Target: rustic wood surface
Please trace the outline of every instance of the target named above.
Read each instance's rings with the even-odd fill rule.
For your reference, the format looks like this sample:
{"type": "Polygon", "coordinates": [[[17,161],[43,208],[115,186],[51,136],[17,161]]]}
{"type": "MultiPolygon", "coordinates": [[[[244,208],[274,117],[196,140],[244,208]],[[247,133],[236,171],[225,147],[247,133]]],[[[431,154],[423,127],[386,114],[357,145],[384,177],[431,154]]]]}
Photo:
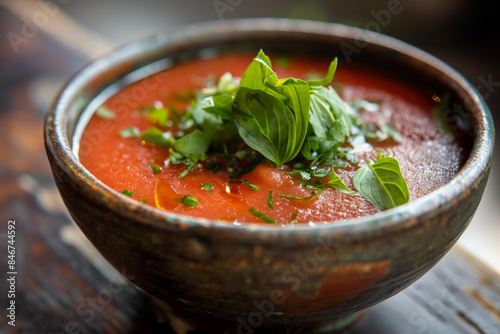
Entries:
{"type": "MultiPolygon", "coordinates": [[[[87,57],[40,31],[19,47],[19,53],[15,52],[7,36],[9,32],[22,33],[23,21],[0,6],[0,157],[0,213],[0,333],[163,333],[182,334],[207,333],[198,322],[187,321],[171,312],[167,307],[127,281],[125,276],[109,266],[83,236],[69,217],[54,186],[44,151],[42,131],[44,115],[56,90],[77,70],[89,61],[87,57]],[[16,327],[8,325],[7,311],[8,301],[7,233],[9,220],[16,220],[16,297],[16,327]]],[[[348,333],[400,333],[500,333],[500,277],[464,252],[454,248],[442,261],[417,283],[398,295],[370,309],[366,314],[348,333]]],[[[237,332],[236,327],[227,331],[232,334],[237,332]]]]}

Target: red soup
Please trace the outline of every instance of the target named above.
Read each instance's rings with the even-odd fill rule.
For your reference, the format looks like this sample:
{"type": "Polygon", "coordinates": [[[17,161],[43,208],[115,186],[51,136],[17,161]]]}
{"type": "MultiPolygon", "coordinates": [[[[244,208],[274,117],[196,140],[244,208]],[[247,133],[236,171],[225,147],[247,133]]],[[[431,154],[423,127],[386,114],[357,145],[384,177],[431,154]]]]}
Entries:
{"type": "MultiPolygon", "coordinates": [[[[377,213],[383,210],[354,186],[353,177],[357,170],[387,156],[398,160],[402,178],[406,183],[410,201],[426,195],[449,181],[458,172],[468,153],[465,145],[439,126],[431,111],[444,103],[440,92],[431,92],[375,70],[357,66],[340,64],[331,84],[344,102],[342,109],[350,127],[345,141],[332,131],[323,136],[314,123],[303,126],[304,139],[286,132],[276,134],[275,141],[288,137],[290,142],[296,142],[296,155],[289,155],[289,160],[274,161],[257,149],[265,145],[241,139],[249,132],[241,132],[248,119],[243,118],[237,127],[228,116],[235,110],[233,97],[244,91],[238,82],[256,55],[232,53],[223,54],[211,59],[196,60],[180,64],[127,86],[106,101],[91,118],[81,136],[79,154],[80,162],[97,178],[110,187],[138,201],[173,213],[224,221],[238,225],[246,223],[309,224],[323,224],[377,213]],[[218,99],[226,113],[210,112],[210,122],[200,121],[196,109],[201,96],[212,101],[218,99]],[[341,187],[331,186],[332,174],[338,176],[341,187]],[[213,135],[221,119],[227,127],[213,135]],[[330,148],[321,150],[327,143],[330,148]]],[[[325,75],[331,60],[301,57],[282,58],[276,55],[272,60],[277,78],[293,77],[306,80],[316,73],[325,75]]],[[[311,105],[311,123],[314,110],[335,109],[333,102],[314,105],[312,97],[304,97],[311,105]]],[[[268,101],[258,95],[256,102],[268,101]]],[[[291,107],[290,98],[283,103],[291,107]]],[[[248,101],[248,94],[239,101],[248,101]]],[[[250,112],[256,108],[250,103],[250,112]]]]}

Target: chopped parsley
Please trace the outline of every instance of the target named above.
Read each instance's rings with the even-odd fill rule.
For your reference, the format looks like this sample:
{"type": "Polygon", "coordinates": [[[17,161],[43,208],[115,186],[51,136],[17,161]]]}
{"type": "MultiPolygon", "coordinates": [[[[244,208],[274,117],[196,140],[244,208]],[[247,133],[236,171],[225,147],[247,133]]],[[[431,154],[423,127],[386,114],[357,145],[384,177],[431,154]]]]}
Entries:
{"type": "Polygon", "coordinates": [[[153,174],[156,174],[162,172],[162,167],[152,164],[150,164],[148,165],[152,168],[153,174]]]}
{"type": "Polygon", "coordinates": [[[96,110],[96,114],[100,117],[106,119],[115,119],[116,117],[115,113],[109,109],[105,107],[101,106],[96,110]]]}
{"type": "Polygon", "coordinates": [[[164,132],[155,127],[151,127],[141,134],[140,139],[146,143],[154,144],[154,145],[166,148],[172,145],[173,141],[172,141],[170,133],[166,132],[164,132]]]}
{"type": "Polygon", "coordinates": [[[169,115],[169,110],[165,108],[153,108],[149,113],[147,117],[147,119],[151,121],[159,126],[165,129],[168,125],[169,115]]]}
{"type": "Polygon", "coordinates": [[[174,201],[184,205],[184,207],[193,207],[199,205],[199,203],[192,195],[188,194],[189,195],[185,195],[179,198],[174,199],[174,201]]]}
{"type": "Polygon", "coordinates": [[[123,194],[129,197],[130,197],[135,194],[135,192],[131,192],[127,190],[125,190],[121,192],[123,194]]]}
{"type": "Polygon", "coordinates": [[[135,137],[139,138],[141,135],[141,133],[139,129],[135,127],[128,127],[130,128],[125,128],[119,131],[120,136],[123,138],[135,137]]]}
{"type": "Polygon", "coordinates": [[[268,224],[277,224],[277,222],[273,219],[262,213],[253,207],[251,207],[248,211],[254,216],[260,219],[268,224]]]}
{"type": "Polygon", "coordinates": [[[273,211],[274,209],[273,196],[273,192],[271,191],[270,190],[267,198],[267,203],[270,209],[271,208],[273,211]]]}
{"type": "Polygon", "coordinates": [[[245,182],[244,184],[253,191],[261,190],[260,189],[260,187],[249,182],[245,182]]]}
{"type": "Polygon", "coordinates": [[[204,183],[200,185],[201,188],[207,191],[211,194],[213,193],[213,187],[211,183],[209,182],[205,183],[204,183]]]}

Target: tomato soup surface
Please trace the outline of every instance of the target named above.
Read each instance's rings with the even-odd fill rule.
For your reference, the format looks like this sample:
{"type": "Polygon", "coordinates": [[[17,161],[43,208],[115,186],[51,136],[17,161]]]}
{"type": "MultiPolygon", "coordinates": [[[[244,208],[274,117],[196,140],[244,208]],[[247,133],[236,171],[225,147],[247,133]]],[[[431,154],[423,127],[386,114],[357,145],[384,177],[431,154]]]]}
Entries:
{"type": "MultiPolygon", "coordinates": [[[[226,221],[237,225],[245,222],[264,223],[247,210],[252,207],[281,224],[297,223],[322,224],[373,214],[381,211],[358,194],[347,195],[331,187],[306,201],[277,196],[283,194],[306,198],[312,191],[302,185],[297,174],[290,174],[292,162],[277,168],[269,162],[262,163],[238,180],[230,179],[226,171],[213,172],[205,168],[207,163],[202,163],[182,178],[177,178],[186,166],[169,164],[169,149],[147,144],[136,138],[123,138],[119,132],[125,128],[136,127],[143,132],[152,126],[151,122],[138,111],[147,105],[160,105],[185,110],[189,102],[178,97],[184,92],[204,87],[206,76],[219,77],[229,71],[236,77],[241,77],[255,55],[240,53],[228,53],[211,59],[195,60],[180,64],[124,88],[102,105],[116,114],[114,120],[93,115],[83,133],[80,142],[79,160],[97,178],[115,190],[133,192],[132,198],[177,214],[226,221]],[[199,203],[195,206],[185,206],[176,199],[191,194],[199,203]],[[272,200],[274,209],[269,206],[268,199],[270,190],[274,195],[272,200]],[[161,172],[153,173],[151,163],[162,168],[161,172]],[[200,186],[207,183],[212,184],[212,193],[200,186]],[[247,183],[258,186],[259,190],[251,189],[247,183]]],[[[335,172],[349,189],[354,190],[352,179],[353,173],[369,159],[376,161],[379,150],[389,150],[399,162],[402,174],[407,183],[411,201],[421,197],[450,181],[463,164],[468,153],[462,144],[450,134],[440,131],[430,111],[436,105],[432,95],[407,82],[388,77],[373,69],[340,63],[333,84],[344,101],[371,101],[376,110],[364,110],[359,113],[365,122],[377,125],[391,124],[403,138],[399,143],[392,140],[377,141],[367,140],[373,149],[369,151],[362,149],[353,152],[359,163],[347,163],[347,168],[335,168],[335,172]]],[[[297,56],[289,59],[285,67],[274,61],[274,69],[280,78],[287,77],[304,78],[312,72],[325,74],[330,60],[297,56]]]]}

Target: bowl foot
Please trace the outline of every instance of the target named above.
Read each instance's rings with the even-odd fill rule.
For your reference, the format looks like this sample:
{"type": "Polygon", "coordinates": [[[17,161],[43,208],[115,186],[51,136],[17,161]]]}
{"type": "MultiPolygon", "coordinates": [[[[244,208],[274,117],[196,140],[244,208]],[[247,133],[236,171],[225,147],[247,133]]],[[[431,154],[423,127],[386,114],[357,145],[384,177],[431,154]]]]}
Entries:
{"type": "Polygon", "coordinates": [[[324,322],[288,325],[277,325],[271,326],[264,324],[257,327],[252,326],[245,322],[231,323],[207,316],[203,316],[173,307],[162,300],[156,298],[151,296],[151,300],[155,306],[157,320],[161,323],[168,323],[177,334],[188,333],[192,331],[197,333],[212,334],[314,334],[336,334],[353,327],[365,314],[366,310],[344,317],[324,322]]]}

